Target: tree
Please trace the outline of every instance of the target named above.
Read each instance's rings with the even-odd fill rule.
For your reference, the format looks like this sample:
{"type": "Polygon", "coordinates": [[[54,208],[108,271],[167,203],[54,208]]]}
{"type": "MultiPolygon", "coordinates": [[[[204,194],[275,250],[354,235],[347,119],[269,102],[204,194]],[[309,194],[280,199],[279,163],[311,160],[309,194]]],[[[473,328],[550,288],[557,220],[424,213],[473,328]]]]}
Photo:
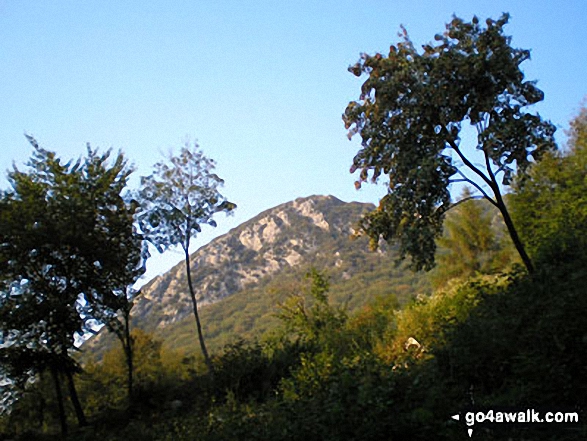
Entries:
{"type": "Polygon", "coordinates": [[[75,350],[75,338],[84,333],[92,313],[113,307],[122,292],[144,272],[144,247],[133,226],[133,205],[123,199],[121,193],[131,172],[121,153],[112,164],[108,164],[109,152],[100,156],[88,146],[87,158],[63,163],[54,153],[41,148],[33,138],[28,137],[35,150],[25,172],[15,168],[8,176],[13,189],[4,193],[0,207],[0,323],[4,345],[0,351],[0,358],[13,381],[23,381],[48,369],[54,379],[62,429],[67,432],[60,382],[63,375],[67,381],[70,397],[80,424],[85,426],[85,417],[77,395],[73,377],[80,369],[70,353],[75,350]]]}
{"type": "Polygon", "coordinates": [[[100,156],[94,151],[89,150],[84,166],[86,184],[84,191],[95,208],[98,215],[94,220],[93,233],[89,237],[95,249],[95,257],[99,257],[99,271],[94,273],[97,277],[93,280],[90,289],[85,293],[86,301],[83,312],[88,318],[92,318],[105,325],[109,332],[114,333],[121,343],[125,356],[127,371],[127,389],[129,402],[133,395],[133,340],[130,327],[130,314],[134,299],[139,293],[133,286],[138,279],[145,271],[145,263],[149,255],[146,243],[136,228],[134,219],[138,204],[124,196],[128,178],[132,172],[123,156],[119,154],[112,165],[107,164],[110,152],[100,156]]]}
{"type": "Polygon", "coordinates": [[[542,100],[543,94],[532,81],[525,81],[519,65],[530,57],[529,50],[515,49],[510,46],[510,37],[503,35],[503,28],[510,17],[505,13],[498,21],[487,19],[484,29],[475,16],[470,24],[456,17],[446,26],[445,34],[434,36],[437,43],[425,44],[421,52],[417,51],[404,29],[402,41],[390,47],[389,56],[363,54],[360,61],[348,69],[357,76],[367,74],[368,78],[362,86],[360,98],[347,106],[343,118],[350,137],[358,133],[362,139],[362,147],[355,156],[351,172],[360,171],[357,187],[370,178],[375,183],[383,173],[389,177],[388,194],[382,198],[377,209],[365,216],[360,223],[360,231],[368,235],[374,247],[382,237],[385,241],[399,240],[401,259],[410,254],[415,269],[430,269],[434,264],[435,239],[441,234],[445,214],[452,206],[449,190],[451,183],[466,182],[476,190],[475,198],[484,198],[499,210],[518,253],[529,272],[533,272],[533,265],[525,250],[506,206],[498,178],[501,174],[501,185],[509,185],[514,171],[524,173],[532,162],[540,159],[545,152],[555,149],[554,135],[555,127],[538,116],[523,111],[526,107],[542,100]],[[477,130],[477,138],[473,145],[480,153],[483,164],[478,166],[460,143],[468,129],[467,125],[477,130]]]}
{"type": "Polygon", "coordinates": [[[305,292],[298,293],[287,298],[280,306],[280,310],[277,316],[285,325],[284,330],[288,336],[296,336],[298,340],[307,345],[320,345],[335,350],[341,349],[336,347],[344,338],[342,330],[348,319],[347,315],[343,308],[337,308],[329,304],[328,295],[330,284],[328,276],[312,267],[305,277],[311,281],[310,287],[306,287],[305,292]]]}
{"type": "Polygon", "coordinates": [[[20,383],[45,370],[49,370],[54,380],[62,431],[67,432],[60,381],[63,373],[67,377],[71,395],[81,426],[86,423],[77,396],[72,376],[78,366],[68,354],[73,349],[75,334],[82,334],[83,322],[75,307],[79,293],[74,287],[77,283],[70,275],[79,262],[63,251],[72,244],[60,233],[67,231],[66,235],[72,232],[72,225],[65,226],[69,199],[55,189],[68,181],[67,174],[70,164],[62,164],[53,154],[38,148],[30,163],[31,173],[24,173],[16,169],[8,175],[14,190],[4,195],[1,213],[1,288],[0,319],[5,346],[2,350],[2,360],[12,379],[20,383]]]}
{"type": "Polygon", "coordinates": [[[201,229],[203,225],[217,226],[212,217],[219,212],[231,213],[237,206],[221,195],[218,188],[225,182],[214,173],[215,163],[204,155],[197,143],[186,142],[177,156],[169,155],[168,162],[158,162],[152,175],[141,178],[141,189],[139,195],[141,206],[139,217],[140,228],[160,253],[171,247],[180,245],[184,253],[186,273],[189,292],[192,302],[199,343],[209,371],[213,372],[212,364],[206,347],[199,316],[196,296],[191,277],[191,265],[189,251],[191,240],[201,229]]]}
{"type": "Polygon", "coordinates": [[[437,257],[438,265],[434,270],[433,281],[437,287],[456,277],[467,277],[479,274],[492,274],[504,269],[511,260],[512,252],[504,241],[502,235],[503,223],[495,224],[491,214],[489,205],[483,200],[471,200],[472,193],[466,186],[461,195],[461,200],[466,201],[447,214],[444,224],[445,230],[443,236],[439,238],[438,243],[445,251],[437,257]]]}
{"type": "Polygon", "coordinates": [[[521,229],[523,238],[533,259],[541,263],[584,262],[587,257],[587,243],[585,233],[587,225],[587,110],[584,106],[570,124],[568,147],[564,151],[550,153],[541,161],[531,167],[528,173],[517,178],[511,198],[512,206],[512,216],[521,229]]]}
{"type": "MultiPolygon", "coordinates": [[[[99,413],[109,408],[118,408],[125,403],[125,378],[128,372],[127,355],[122,347],[114,347],[105,353],[99,364],[89,363],[86,367],[85,381],[82,385],[82,394],[93,411],[99,413]]],[[[144,400],[147,395],[154,393],[154,389],[162,389],[161,380],[164,374],[163,359],[161,352],[162,341],[138,328],[133,328],[132,333],[133,373],[134,378],[133,407],[138,408],[145,404],[144,400]]]]}

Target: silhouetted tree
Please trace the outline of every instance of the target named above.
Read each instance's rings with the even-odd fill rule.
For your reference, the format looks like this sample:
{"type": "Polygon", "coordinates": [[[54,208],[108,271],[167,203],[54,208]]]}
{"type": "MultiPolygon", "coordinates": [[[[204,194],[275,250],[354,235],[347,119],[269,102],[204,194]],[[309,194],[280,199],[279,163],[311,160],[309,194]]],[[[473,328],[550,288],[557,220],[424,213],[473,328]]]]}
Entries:
{"type": "Polygon", "coordinates": [[[46,370],[50,371],[54,380],[63,432],[67,430],[62,400],[61,377],[65,378],[79,424],[84,426],[86,422],[72,376],[81,370],[70,354],[76,349],[75,339],[86,331],[88,320],[105,317],[93,313],[119,307],[121,296],[144,270],[144,251],[142,239],[133,228],[133,213],[136,206],[124,200],[121,194],[131,171],[120,153],[112,164],[108,164],[110,152],[100,156],[88,146],[88,155],[83,159],[63,163],[54,153],[41,148],[33,138],[28,137],[35,150],[25,172],[15,168],[8,176],[12,189],[3,193],[0,205],[0,325],[4,345],[0,350],[0,358],[12,381],[21,382],[46,370]]]}
{"type": "Polygon", "coordinates": [[[359,133],[362,139],[362,147],[355,157],[351,172],[361,170],[357,186],[370,179],[375,182],[383,174],[389,177],[388,194],[382,198],[377,209],[362,218],[359,228],[371,238],[372,245],[376,246],[380,238],[399,241],[401,258],[410,255],[415,269],[429,269],[434,265],[435,240],[441,233],[445,213],[452,205],[449,190],[451,182],[466,182],[475,189],[477,198],[484,198],[499,210],[514,244],[528,271],[533,272],[533,265],[524,247],[506,206],[498,178],[501,174],[501,184],[509,185],[516,166],[519,173],[524,173],[530,163],[540,159],[544,153],[555,148],[553,136],[555,127],[538,116],[525,112],[525,108],[542,100],[543,94],[532,81],[525,81],[519,65],[530,57],[530,51],[510,47],[510,37],[504,35],[503,28],[510,17],[505,13],[498,21],[487,19],[485,29],[476,17],[469,23],[455,17],[446,27],[444,34],[435,36],[436,43],[425,44],[422,51],[417,50],[405,31],[401,42],[391,46],[388,56],[363,54],[361,60],[349,69],[355,75],[367,74],[359,100],[349,103],[343,116],[350,137],[359,133]],[[472,145],[482,156],[483,165],[478,165],[460,142],[464,124],[477,130],[476,142],[472,145]]]}

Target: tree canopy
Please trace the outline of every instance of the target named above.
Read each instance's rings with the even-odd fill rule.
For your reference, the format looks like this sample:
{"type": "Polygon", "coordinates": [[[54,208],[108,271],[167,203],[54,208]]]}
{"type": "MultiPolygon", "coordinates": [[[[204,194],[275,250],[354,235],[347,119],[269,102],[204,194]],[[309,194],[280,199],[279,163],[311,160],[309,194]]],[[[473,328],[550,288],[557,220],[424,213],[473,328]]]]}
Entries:
{"type": "Polygon", "coordinates": [[[527,174],[518,177],[515,183],[515,190],[511,196],[512,206],[512,216],[521,228],[521,234],[533,259],[542,263],[580,261],[584,261],[587,257],[586,251],[587,245],[585,234],[587,226],[587,110],[584,106],[570,124],[568,148],[563,151],[550,153],[540,162],[532,166],[527,174]]]}
{"type": "Polygon", "coordinates": [[[212,370],[212,366],[205,342],[198,312],[197,300],[191,278],[191,267],[189,249],[192,237],[201,231],[203,225],[217,226],[213,216],[220,212],[231,213],[237,205],[229,201],[218,191],[224,181],[214,172],[215,162],[204,155],[198,144],[186,142],[177,156],[170,154],[166,161],[159,162],[154,166],[155,170],[153,174],[141,179],[141,188],[139,195],[141,210],[138,218],[140,226],[146,237],[160,252],[179,244],[184,252],[187,280],[195,318],[198,337],[203,354],[209,369],[212,370]]]}
{"type": "Polygon", "coordinates": [[[141,189],[139,193],[141,208],[139,216],[140,227],[150,242],[161,252],[179,244],[184,250],[188,249],[192,237],[200,233],[203,225],[217,226],[213,216],[219,212],[231,212],[236,206],[221,195],[218,188],[225,182],[214,172],[215,162],[206,156],[197,144],[191,145],[187,142],[177,155],[170,154],[166,161],[155,163],[153,175],[141,178],[141,189]]]}
{"type": "Polygon", "coordinates": [[[500,186],[510,184],[514,171],[524,172],[531,163],[540,159],[548,151],[555,149],[554,126],[537,115],[526,113],[525,108],[542,100],[543,94],[532,81],[526,81],[519,65],[530,57],[530,51],[511,47],[511,39],[502,31],[510,16],[504,14],[498,21],[488,19],[484,28],[475,16],[470,23],[456,17],[447,25],[444,34],[435,36],[436,42],[424,45],[421,51],[417,50],[404,29],[400,43],[391,46],[388,56],[363,54],[360,61],[348,69],[357,76],[367,75],[358,101],[350,102],[342,116],[350,136],[361,134],[362,146],[354,158],[351,172],[360,171],[357,187],[369,180],[376,182],[382,174],[389,178],[388,194],[381,199],[378,209],[364,217],[359,228],[370,237],[374,247],[382,237],[386,241],[399,240],[402,259],[410,255],[415,269],[429,269],[434,265],[435,239],[441,234],[444,215],[451,207],[450,184],[465,181],[476,190],[476,197],[485,198],[501,212],[511,237],[528,270],[534,269],[504,204],[500,186]],[[477,138],[469,150],[462,143],[467,125],[477,130],[477,138]],[[481,152],[483,164],[478,166],[472,156],[473,148],[481,152]]]}
{"type": "MultiPolygon", "coordinates": [[[[3,193],[0,203],[0,325],[3,341],[0,357],[4,369],[12,381],[23,382],[41,372],[51,370],[60,396],[59,374],[65,374],[80,423],[85,421],[77,399],[72,374],[78,371],[77,363],[70,354],[75,348],[76,337],[83,335],[91,319],[101,322],[117,320],[118,312],[127,306],[129,289],[143,272],[146,255],[142,239],[133,226],[136,206],[122,196],[131,170],[121,153],[110,163],[110,152],[100,155],[88,146],[87,157],[64,163],[55,153],[41,148],[33,138],[28,137],[35,150],[24,171],[15,168],[8,176],[12,189],[3,193]]],[[[63,430],[67,426],[61,414],[63,430]]]]}

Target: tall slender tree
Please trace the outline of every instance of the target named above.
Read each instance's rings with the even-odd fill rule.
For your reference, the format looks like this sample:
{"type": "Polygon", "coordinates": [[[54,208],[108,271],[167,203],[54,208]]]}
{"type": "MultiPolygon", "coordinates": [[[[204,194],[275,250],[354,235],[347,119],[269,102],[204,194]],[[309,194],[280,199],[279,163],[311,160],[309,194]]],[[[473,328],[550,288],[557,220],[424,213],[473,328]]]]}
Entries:
{"type": "Polygon", "coordinates": [[[87,424],[75,387],[74,376],[80,369],[70,353],[76,349],[75,339],[84,333],[88,319],[93,317],[86,312],[96,310],[107,311],[144,270],[144,251],[142,239],[133,228],[133,212],[137,205],[124,200],[121,193],[131,171],[121,153],[109,164],[110,151],[100,156],[89,147],[86,158],[64,163],[54,153],[41,148],[33,138],[28,137],[35,150],[25,172],[15,168],[8,176],[13,189],[4,193],[0,205],[0,326],[4,344],[0,350],[0,359],[11,373],[27,377],[49,370],[54,378],[63,432],[67,429],[62,403],[61,379],[66,380],[70,398],[80,425],[87,424]]]}
{"type": "Polygon", "coordinates": [[[192,279],[192,269],[189,250],[192,239],[200,232],[203,225],[217,226],[213,216],[220,212],[230,213],[236,208],[235,204],[227,200],[219,191],[219,187],[223,184],[223,180],[214,173],[215,162],[204,155],[198,144],[186,142],[177,155],[170,154],[166,161],[155,164],[153,174],[142,178],[139,196],[141,211],[138,218],[140,227],[148,240],[161,252],[178,245],[183,249],[189,295],[191,299],[199,343],[208,369],[212,374],[213,368],[205,342],[198,310],[197,298],[192,279]]]}
{"type": "Polygon", "coordinates": [[[435,240],[441,235],[444,215],[452,206],[449,188],[453,182],[467,182],[477,193],[471,198],[484,198],[500,212],[517,251],[529,272],[534,268],[515,227],[503,197],[501,185],[509,185],[514,172],[523,173],[532,162],[540,159],[545,152],[555,149],[553,125],[526,111],[526,107],[542,100],[543,94],[532,81],[525,81],[520,65],[530,57],[530,51],[511,47],[511,37],[504,35],[503,28],[510,17],[505,13],[498,21],[488,19],[484,28],[475,16],[470,23],[456,17],[447,25],[444,34],[435,36],[436,42],[424,45],[421,51],[416,48],[404,29],[402,41],[390,47],[389,55],[362,55],[361,61],[348,69],[356,76],[369,76],[362,86],[359,100],[349,103],[343,116],[350,137],[360,133],[363,145],[354,158],[351,172],[360,170],[357,186],[370,179],[375,182],[383,174],[389,177],[388,194],[382,198],[377,209],[363,218],[360,227],[376,246],[380,238],[399,241],[401,257],[410,256],[415,269],[430,269],[434,264],[435,240]],[[468,150],[461,134],[469,126],[477,135],[468,150]],[[481,165],[471,154],[476,150],[481,155],[481,165]]]}

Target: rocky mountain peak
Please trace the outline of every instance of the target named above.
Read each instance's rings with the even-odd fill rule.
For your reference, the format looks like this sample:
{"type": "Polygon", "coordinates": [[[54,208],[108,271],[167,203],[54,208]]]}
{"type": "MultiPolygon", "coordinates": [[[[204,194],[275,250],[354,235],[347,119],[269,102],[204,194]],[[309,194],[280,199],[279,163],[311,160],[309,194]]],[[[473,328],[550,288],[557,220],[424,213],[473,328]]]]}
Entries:
{"type": "MultiPolygon", "coordinates": [[[[372,208],[370,204],[346,203],[332,196],[311,196],[294,200],[265,211],[200,248],[191,255],[192,277],[200,307],[212,304],[241,290],[256,285],[262,280],[286,269],[309,263],[319,249],[327,243],[338,240],[350,234],[353,223],[358,220],[362,212],[372,208]]],[[[139,321],[143,318],[157,316],[157,327],[162,328],[181,320],[193,312],[187,289],[184,263],[180,262],[166,274],[157,277],[145,286],[133,309],[133,317],[139,321]]]]}

